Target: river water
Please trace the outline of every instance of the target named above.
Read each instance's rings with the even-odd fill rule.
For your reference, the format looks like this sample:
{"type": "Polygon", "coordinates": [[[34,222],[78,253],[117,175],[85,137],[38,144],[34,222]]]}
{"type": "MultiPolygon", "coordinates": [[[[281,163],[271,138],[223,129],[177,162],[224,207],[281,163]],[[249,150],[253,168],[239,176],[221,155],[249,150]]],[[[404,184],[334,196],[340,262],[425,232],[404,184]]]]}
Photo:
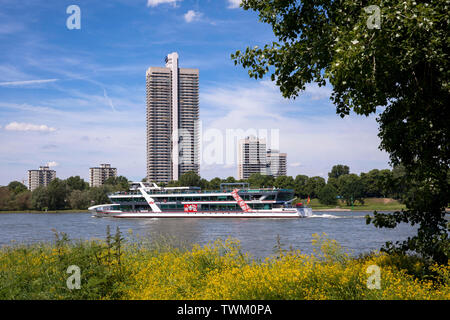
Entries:
{"type": "Polygon", "coordinates": [[[304,253],[309,253],[313,251],[312,241],[314,233],[326,233],[329,238],[336,240],[353,255],[369,252],[378,249],[387,241],[394,241],[403,240],[415,234],[417,228],[402,224],[394,229],[379,229],[371,225],[366,225],[365,215],[373,212],[314,212],[313,217],[298,219],[207,219],[203,218],[195,219],[131,219],[93,218],[90,213],[68,213],[36,214],[26,213],[0,214],[0,245],[8,245],[16,243],[28,243],[53,241],[55,237],[52,229],[68,234],[70,239],[105,239],[106,229],[109,224],[112,234],[118,226],[125,237],[131,240],[137,236],[152,239],[169,239],[175,245],[205,244],[220,238],[232,237],[240,240],[243,251],[248,252],[256,257],[262,258],[273,254],[277,243],[278,235],[283,248],[299,249],[304,253]]]}
{"type": "Polygon", "coordinates": [[[112,235],[118,226],[124,236],[130,240],[135,239],[136,235],[149,239],[165,239],[176,245],[206,244],[219,238],[225,239],[229,237],[235,238],[240,240],[243,251],[248,252],[256,257],[263,258],[274,253],[278,238],[285,249],[299,249],[304,253],[311,253],[313,249],[312,241],[314,233],[320,234],[324,233],[331,239],[335,239],[351,254],[356,255],[378,249],[387,241],[394,241],[403,240],[415,234],[417,228],[402,224],[394,229],[379,229],[371,225],[366,225],[365,215],[373,212],[314,212],[312,217],[300,219],[147,219],[131,219],[93,218],[90,213],[56,213],[42,214],[22,213],[0,214],[0,245],[7,245],[18,243],[48,242],[56,239],[53,230],[66,233],[70,239],[105,239],[106,229],[109,224],[112,235]]]}

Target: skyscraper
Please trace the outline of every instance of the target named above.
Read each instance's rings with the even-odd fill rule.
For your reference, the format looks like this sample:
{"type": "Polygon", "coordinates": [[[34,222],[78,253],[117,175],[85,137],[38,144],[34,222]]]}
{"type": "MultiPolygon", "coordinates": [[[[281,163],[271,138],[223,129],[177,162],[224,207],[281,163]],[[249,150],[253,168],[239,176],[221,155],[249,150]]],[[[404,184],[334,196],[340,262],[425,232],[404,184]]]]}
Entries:
{"type": "Polygon", "coordinates": [[[178,180],[181,175],[189,171],[199,172],[199,130],[198,126],[199,114],[199,69],[178,68],[178,53],[171,53],[165,59],[166,67],[151,67],[146,71],[147,111],[147,180],[157,182],[168,182],[172,180],[178,180]]]}

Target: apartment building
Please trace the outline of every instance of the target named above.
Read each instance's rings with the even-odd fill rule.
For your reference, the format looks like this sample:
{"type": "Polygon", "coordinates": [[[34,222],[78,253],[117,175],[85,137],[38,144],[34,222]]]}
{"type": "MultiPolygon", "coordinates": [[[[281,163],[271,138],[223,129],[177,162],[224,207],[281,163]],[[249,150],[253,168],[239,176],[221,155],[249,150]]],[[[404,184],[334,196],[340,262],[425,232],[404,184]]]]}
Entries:
{"type": "Polygon", "coordinates": [[[266,140],[262,138],[260,139],[253,136],[249,136],[239,141],[238,152],[238,179],[248,179],[252,173],[268,174],[266,168],[267,164],[266,147],[266,140]]]}
{"type": "Polygon", "coordinates": [[[90,168],[90,187],[97,187],[103,185],[106,180],[111,177],[116,177],[117,175],[117,168],[112,168],[110,164],[101,164],[100,167],[94,167],[90,168]]]}
{"type": "Polygon", "coordinates": [[[32,191],[41,186],[47,187],[50,182],[56,178],[56,171],[54,170],[49,170],[51,169],[47,166],[39,166],[41,167],[37,170],[28,170],[28,188],[32,191]]]}
{"type": "Polygon", "coordinates": [[[286,176],[287,174],[287,154],[285,153],[281,153],[277,150],[273,150],[269,149],[267,152],[267,175],[271,175],[275,177],[282,176],[286,176]]]}

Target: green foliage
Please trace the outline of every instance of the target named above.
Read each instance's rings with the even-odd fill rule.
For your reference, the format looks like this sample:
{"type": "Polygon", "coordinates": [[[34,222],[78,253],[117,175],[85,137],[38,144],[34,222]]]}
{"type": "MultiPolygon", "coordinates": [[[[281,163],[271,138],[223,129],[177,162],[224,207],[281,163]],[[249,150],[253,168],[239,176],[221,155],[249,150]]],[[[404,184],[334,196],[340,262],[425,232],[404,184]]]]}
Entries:
{"type": "Polygon", "coordinates": [[[37,210],[41,210],[48,209],[49,207],[49,195],[48,191],[46,187],[41,186],[33,190],[32,195],[31,203],[33,208],[37,210]]]}
{"type": "Polygon", "coordinates": [[[354,201],[358,201],[362,204],[364,204],[364,186],[359,176],[355,174],[346,174],[339,177],[337,181],[338,185],[338,191],[340,196],[346,201],[347,205],[351,205],[354,201]]]}
{"type": "Polygon", "coordinates": [[[81,176],[72,176],[68,178],[67,177],[66,182],[67,186],[72,190],[79,190],[81,191],[86,190],[89,188],[89,184],[88,183],[84,181],[85,180],[79,177],[81,176]]]}
{"type": "Polygon", "coordinates": [[[213,179],[209,181],[209,188],[212,190],[219,190],[220,186],[220,185],[222,181],[220,178],[217,177],[213,178],[213,179]]]}
{"type": "Polygon", "coordinates": [[[200,186],[201,177],[196,173],[193,171],[189,171],[180,176],[179,181],[179,185],[184,186],[200,186]]]}
{"type": "Polygon", "coordinates": [[[294,183],[294,187],[295,195],[298,197],[302,198],[306,198],[308,195],[308,193],[306,191],[306,185],[309,178],[305,175],[297,175],[295,178],[294,183]]]}
{"type": "Polygon", "coordinates": [[[9,183],[7,187],[8,187],[8,189],[16,194],[16,195],[20,193],[28,190],[26,186],[23,184],[17,181],[13,181],[9,183]]]}
{"type": "Polygon", "coordinates": [[[448,265],[439,266],[428,263],[419,257],[402,255],[371,254],[356,258],[352,257],[336,241],[314,234],[313,238],[314,254],[306,255],[292,249],[284,249],[280,237],[276,239],[275,254],[263,260],[254,259],[247,253],[241,251],[239,241],[231,239],[219,240],[201,247],[197,245],[187,249],[183,243],[180,248],[171,243],[139,238],[134,241],[125,241],[119,228],[113,235],[107,225],[106,240],[73,241],[64,233],[54,230],[55,238],[54,242],[29,245],[3,246],[0,250],[0,300],[107,300],[130,299],[227,299],[258,299],[340,299],[436,299],[447,300],[450,296],[450,269],[448,265]],[[366,284],[368,279],[367,268],[371,265],[381,266],[381,289],[372,291],[366,284]],[[80,270],[80,289],[70,289],[66,286],[70,275],[67,271],[69,266],[77,266],[80,270]]]}
{"type": "Polygon", "coordinates": [[[450,99],[450,80],[448,28],[448,1],[437,0],[415,1],[376,0],[369,3],[346,0],[314,0],[292,1],[270,0],[243,0],[242,7],[246,10],[253,10],[258,14],[260,21],[271,26],[277,41],[260,48],[256,46],[231,55],[235,63],[249,69],[249,76],[258,79],[268,73],[280,88],[282,96],[294,99],[309,83],[314,82],[321,86],[329,82],[332,87],[331,99],[335,105],[337,114],[344,118],[351,110],[360,115],[369,115],[376,112],[378,106],[383,108],[378,118],[381,143],[380,148],[388,152],[393,166],[404,165],[403,186],[406,190],[404,200],[408,210],[388,215],[379,214],[367,221],[381,227],[392,227],[402,222],[419,225],[417,235],[396,247],[402,251],[412,250],[436,261],[447,261],[449,257],[445,250],[449,241],[444,209],[448,204],[450,197],[449,173],[450,161],[450,132],[448,106],[450,99]],[[367,23],[370,16],[365,9],[368,5],[377,5],[381,10],[381,27],[370,29],[367,23]]]}
{"type": "Polygon", "coordinates": [[[73,190],[70,194],[68,198],[68,200],[69,204],[72,209],[80,209],[85,210],[89,207],[90,203],[90,194],[88,190],[80,191],[82,190],[73,190]]]}
{"type": "Polygon", "coordinates": [[[325,179],[319,176],[315,176],[308,179],[305,186],[305,190],[308,196],[312,198],[317,198],[320,191],[326,184],[325,179]]]}
{"type": "Polygon", "coordinates": [[[250,187],[255,188],[270,187],[274,186],[275,182],[273,176],[260,174],[261,173],[255,173],[251,174],[247,181],[248,181],[250,187]]]}
{"type": "Polygon", "coordinates": [[[0,187],[0,210],[26,210],[31,208],[31,192],[26,189],[25,190],[19,185],[14,185],[16,186],[10,184],[8,187],[0,187]]]}
{"type": "Polygon", "coordinates": [[[47,188],[48,200],[48,209],[51,210],[63,209],[66,208],[66,200],[69,193],[69,189],[65,181],[61,180],[57,178],[50,182],[47,188]]]}
{"type": "Polygon", "coordinates": [[[227,177],[224,181],[226,183],[235,183],[237,182],[235,178],[231,176],[227,177]]]}
{"type": "Polygon", "coordinates": [[[326,185],[326,186],[321,189],[318,195],[318,198],[321,204],[328,205],[336,205],[337,203],[337,191],[335,187],[329,184],[326,185]]]}
{"type": "Polygon", "coordinates": [[[331,172],[328,173],[328,177],[338,179],[340,176],[351,173],[350,172],[350,170],[348,166],[339,164],[333,166],[331,172]]]}
{"type": "Polygon", "coordinates": [[[274,185],[276,188],[287,189],[293,189],[294,187],[294,179],[290,176],[279,176],[275,178],[274,185]]]}
{"type": "Polygon", "coordinates": [[[106,185],[98,187],[93,187],[89,189],[89,198],[91,202],[90,205],[94,205],[110,203],[110,201],[108,197],[107,196],[108,193],[113,191],[106,185]]]}
{"type": "Polygon", "coordinates": [[[385,169],[383,170],[374,169],[366,173],[361,173],[360,177],[362,182],[364,186],[364,193],[365,197],[385,197],[389,193],[386,184],[386,182],[390,180],[392,174],[390,170],[385,169]]]}
{"type": "Polygon", "coordinates": [[[97,300],[102,298],[117,299],[123,295],[124,281],[127,276],[127,271],[119,265],[122,254],[122,240],[119,230],[112,242],[108,245],[100,241],[82,241],[74,242],[69,239],[66,234],[55,232],[55,241],[53,245],[45,244],[38,244],[30,246],[22,245],[5,249],[0,253],[2,266],[10,265],[8,269],[0,269],[0,299],[30,299],[34,300],[47,299],[53,300],[60,299],[93,299],[97,300]],[[77,265],[81,271],[81,288],[71,290],[67,288],[66,281],[69,276],[67,270],[70,265],[77,265]]]}
{"type": "Polygon", "coordinates": [[[104,185],[109,186],[109,190],[110,189],[113,191],[128,191],[129,189],[129,183],[127,178],[123,176],[119,176],[115,177],[109,177],[109,178],[105,180],[104,185]]]}

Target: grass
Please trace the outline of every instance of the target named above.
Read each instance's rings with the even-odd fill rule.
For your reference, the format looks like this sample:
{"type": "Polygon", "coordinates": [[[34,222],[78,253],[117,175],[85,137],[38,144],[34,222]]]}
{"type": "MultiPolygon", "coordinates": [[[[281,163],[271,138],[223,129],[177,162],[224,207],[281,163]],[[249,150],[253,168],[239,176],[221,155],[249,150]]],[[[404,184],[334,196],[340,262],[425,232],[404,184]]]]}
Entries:
{"type": "MultiPolygon", "coordinates": [[[[365,198],[363,205],[357,201],[355,201],[354,206],[347,206],[345,202],[339,200],[337,205],[329,206],[321,204],[318,199],[311,199],[310,204],[309,204],[313,210],[326,210],[341,209],[357,211],[394,211],[403,209],[407,208],[402,204],[397,201],[398,200],[387,198],[365,198]]],[[[300,200],[298,201],[306,204],[306,200],[300,200]]]]}
{"type": "Polygon", "coordinates": [[[71,241],[63,234],[56,234],[56,242],[2,247],[0,251],[0,299],[216,299],[410,299],[450,299],[450,265],[438,266],[428,265],[419,258],[410,256],[391,256],[379,253],[358,257],[350,257],[338,243],[323,236],[314,235],[315,254],[305,255],[298,251],[286,250],[279,245],[274,250],[274,255],[263,260],[253,259],[250,255],[241,251],[238,241],[233,239],[219,240],[204,246],[195,245],[191,248],[176,246],[169,242],[140,239],[125,243],[119,231],[113,236],[108,230],[106,240],[71,241]],[[81,289],[68,289],[67,282],[70,275],[66,271],[70,265],[77,265],[81,271],[81,289]],[[367,272],[373,264],[380,267],[380,289],[370,289],[367,285],[370,276],[367,272]]]}

